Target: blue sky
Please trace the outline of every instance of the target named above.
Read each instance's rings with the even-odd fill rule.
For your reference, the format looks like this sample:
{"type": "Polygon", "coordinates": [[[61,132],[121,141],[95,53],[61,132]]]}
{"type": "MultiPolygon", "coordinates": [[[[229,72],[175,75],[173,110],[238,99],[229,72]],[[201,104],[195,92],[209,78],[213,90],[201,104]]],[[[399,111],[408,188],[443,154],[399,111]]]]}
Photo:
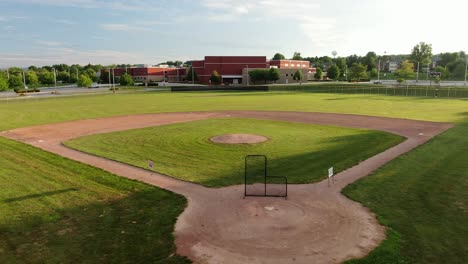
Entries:
{"type": "Polygon", "coordinates": [[[412,47],[421,40],[432,44],[434,53],[463,50],[468,51],[467,19],[468,15],[468,0],[425,1],[381,0],[326,0],[293,1],[283,0],[211,0],[191,1],[187,0],[157,1],[140,0],[134,1],[80,0],[0,0],[0,67],[39,65],[62,63],[98,63],[102,64],[121,63],[145,63],[154,64],[168,60],[184,60],[201,59],[206,55],[263,55],[270,57],[278,51],[289,57],[297,50],[304,56],[330,56],[335,49],[340,57],[352,54],[365,55],[369,50],[382,54],[386,51],[391,54],[409,53],[412,47]]]}

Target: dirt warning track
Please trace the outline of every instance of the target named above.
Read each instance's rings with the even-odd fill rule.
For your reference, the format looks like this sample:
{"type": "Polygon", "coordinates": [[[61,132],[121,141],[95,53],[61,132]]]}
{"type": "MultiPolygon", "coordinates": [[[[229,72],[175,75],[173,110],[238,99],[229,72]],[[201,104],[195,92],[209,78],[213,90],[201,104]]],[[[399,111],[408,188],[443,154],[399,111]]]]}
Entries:
{"type": "Polygon", "coordinates": [[[187,256],[196,263],[337,263],[353,258],[363,257],[379,245],[385,237],[385,228],[378,224],[374,214],[361,205],[348,199],[341,194],[341,190],[350,183],[365,176],[391,160],[424,143],[436,135],[450,128],[451,124],[378,117],[323,113],[252,111],[221,111],[215,112],[165,113],[114,117],[84,120],[22,128],[1,132],[1,136],[17,140],[66,157],[100,168],[121,176],[142,181],[186,196],[189,202],[188,206],[178,219],[175,232],[178,253],[187,256]],[[87,135],[213,118],[228,118],[231,117],[243,117],[380,130],[404,136],[408,139],[398,145],[368,159],[355,166],[336,175],[337,182],[329,187],[326,180],[315,184],[289,185],[288,200],[278,198],[243,198],[243,186],[233,186],[214,189],[183,181],[121,163],[70,149],[60,144],[66,140],[87,135]]]}

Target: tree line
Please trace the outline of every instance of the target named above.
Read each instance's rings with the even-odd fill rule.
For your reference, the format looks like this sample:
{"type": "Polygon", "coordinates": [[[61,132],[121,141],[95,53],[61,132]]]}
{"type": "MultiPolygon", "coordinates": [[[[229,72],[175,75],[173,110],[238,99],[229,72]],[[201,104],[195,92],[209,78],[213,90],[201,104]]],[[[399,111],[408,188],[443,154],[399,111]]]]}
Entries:
{"type": "MultiPolygon", "coordinates": [[[[25,86],[34,87],[41,85],[51,86],[57,83],[66,84],[76,84],[82,87],[89,87],[94,82],[105,83],[109,83],[109,79],[108,70],[105,70],[103,75],[102,73],[98,79],[98,73],[103,69],[123,67],[131,67],[131,65],[125,64],[105,66],[101,65],[94,65],[90,64],[83,66],[76,64],[71,65],[63,64],[55,64],[57,65],[39,67],[31,66],[26,70],[24,70],[18,67],[11,67],[3,71],[0,71],[0,91],[4,91],[10,89],[20,89],[25,86]]],[[[133,80],[129,74],[125,74],[119,78],[121,85],[133,85],[133,80]]],[[[111,81],[113,77],[111,73],[111,81]]]]}
{"type": "MultiPolygon", "coordinates": [[[[398,63],[399,68],[395,73],[396,77],[400,79],[407,79],[414,78],[416,73],[427,73],[427,71],[437,72],[441,73],[441,79],[455,79],[462,80],[465,74],[467,55],[464,51],[442,53],[434,55],[432,52],[432,44],[421,42],[414,46],[409,54],[389,55],[391,54],[378,55],[372,51],[368,52],[365,56],[352,55],[345,57],[336,57],[337,52],[332,52],[333,57],[328,56],[314,57],[303,57],[300,52],[295,51],[290,60],[302,60],[309,61],[312,67],[318,68],[316,70],[322,72],[326,71],[330,79],[339,80],[351,79],[352,80],[361,80],[371,78],[377,78],[379,69],[382,72],[388,72],[388,67],[383,66],[390,62],[398,63]],[[348,72],[348,76],[345,76],[346,72],[348,72]]],[[[275,60],[287,59],[282,53],[276,53],[271,59],[275,60]]]]}

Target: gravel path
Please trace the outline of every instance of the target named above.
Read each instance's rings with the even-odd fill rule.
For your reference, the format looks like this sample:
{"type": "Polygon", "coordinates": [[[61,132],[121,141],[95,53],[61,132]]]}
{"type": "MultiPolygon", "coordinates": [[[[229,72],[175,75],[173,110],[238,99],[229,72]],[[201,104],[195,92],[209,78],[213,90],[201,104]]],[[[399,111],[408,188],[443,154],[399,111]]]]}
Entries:
{"type": "Polygon", "coordinates": [[[351,201],[341,194],[341,190],[350,183],[365,176],[391,160],[424,143],[434,136],[450,128],[451,124],[367,116],[321,113],[249,111],[221,111],[215,112],[171,113],[125,116],[84,120],[22,128],[1,132],[1,136],[17,140],[66,157],[100,168],[121,176],[142,181],[186,196],[189,202],[188,206],[178,219],[175,230],[177,250],[179,254],[187,256],[197,263],[337,263],[353,258],[363,257],[379,245],[385,237],[385,228],[378,224],[374,214],[358,203],[351,201]],[[87,154],[64,147],[61,143],[67,140],[86,135],[213,118],[228,118],[230,117],[244,117],[380,130],[404,136],[408,139],[398,145],[368,159],[355,166],[336,175],[335,184],[328,185],[327,180],[313,184],[290,185],[288,199],[276,198],[243,198],[243,185],[214,189],[182,181],[132,166],[87,154]]]}

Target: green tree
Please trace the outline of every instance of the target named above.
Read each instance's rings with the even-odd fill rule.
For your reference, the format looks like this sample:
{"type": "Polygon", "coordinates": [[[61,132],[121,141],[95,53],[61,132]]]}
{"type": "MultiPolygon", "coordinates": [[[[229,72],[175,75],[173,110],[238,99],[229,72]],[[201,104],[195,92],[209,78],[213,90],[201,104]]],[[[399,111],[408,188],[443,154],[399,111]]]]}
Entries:
{"type": "Polygon", "coordinates": [[[38,77],[35,71],[29,70],[31,71],[26,72],[25,78],[28,85],[36,85],[40,82],[39,81],[38,77]]]}
{"type": "Polygon", "coordinates": [[[134,85],[134,83],[133,79],[130,74],[126,73],[124,73],[120,78],[119,83],[120,81],[120,85],[125,86],[130,86],[134,85]]]}
{"type": "Polygon", "coordinates": [[[277,53],[273,56],[272,60],[282,60],[286,59],[284,55],[280,53],[277,53]]]}
{"type": "Polygon", "coordinates": [[[93,82],[91,78],[90,78],[85,74],[81,74],[78,80],[77,85],[80,87],[90,87],[93,82]]]}
{"type": "Polygon", "coordinates": [[[378,77],[378,70],[376,68],[372,68],[370,71],[370,76],[371,78],[375,78],[378,77]]]}
{"type": "Polygon", "coordinates": [[[302,71],[298,69],[294,74],[293,77],[294,80],[299,81],[302,83],[303,77],[304,77],[302,71]]]}
{"type": "Polygon", "coordinates": [[[351,80],[362,81],[360,80],[366,79],[368,78],[367,73],[367,66],[360,63],[356,63],[351,66],[349,73],[351,80]]]}
{"type": "Polygon", "coordinates": [[[40,83],[45,84],[54,84],[55,82],[54,78],[54,74],[51,72],[50,72],[44,68],[42,69],[41,69],[38,76],[40,83]]]}
{"type": "Polygon", "coordinates": [[[340,77],[340,68],[335,64],[328,68],[327,73],[328,78],[335,80],[339,79],[340,77]]]}
{"type": "Polygon", "coordinates": [[[90,66],[88,66],[88,68],[84,70],[82,74],[86,75],[88,77],[93,81],[97,81],[98,79],[97,74],[96,76],[96,71],[90,66]]]}
{"type": "Polygon", "coordinates": [[[280,73],[278,69],[276,68],[270,68],[268,72],[268,80],[272,82],[275,82],[280,79],[280,73]]]}
{"type": "Polygon", "coordinates": [[[216,70],[214,70],[211,75],[209,80],[210,80],[212,84],[220,84],[221,82],[221,77],[216,70]]]}
{"type": "Polygon", "coordinates": [[[70,74],[66,71],[60,71],[57,75],[57,81],[61,81],[65,83],[68,83],[70,79],[70,74]]]}
{"type": "Polygon", "coordinates": [[[103,83],[108,84],[110,79],[111,81],[113,77],[112,70],[109,75],[109,70],[107,69],[104,70],[102,70],[101,73],[100,78],[100,82],[103,83]]]}
{"type": "Polygon", "coordinates": [[[318,80],[321,80],[323,75],[323,72],[321,68],[317,68],[316,71],[315,75],[314,73],[314,78],[318,80]]]}
{"type": "Polygon", "coordinates": [[[192,72],[193,70],[193,79],[194,79],[193,81],[198,81],[198,77],[196,73],[196,71],[194,71],[192,67],[190,67],[187,73],[186,80],[188,81],[192,81],[192,72]]]}
{"type": "Polygon", "coordinates": [[[362,63],[365,65],[367,65],[367,71],[371,71],[372,69],[376,68],[377,60],[377,56],[375,52],[368,52],[365,57],[362,58],[362,63]]]}
{"type": "Polygon", "coordinates": [[[441,74],[441,79],[447,80],[449,77],[449,72],[446,68],[441,66],[436,66],[438,67],[435,67],[434,71],[436,72],[440,72],[441,74]]]}
{"type": "Polygon", "coordinates": [[[408,60],[404,60],[406,61],[403,61],[400,67],[396,72],[396,76],[403,79],[407,80],[410,79],[414,77],[414,64],[408,60]]]}
{"type": "Polygon", "coordinates": [[[10,75],[10,77],[8,81],[9,85],[9,86],[11,89],[18,88],[22,88],[23,86],[23,81],[21,76],[17,75],[10,75]]]}
{"type": "Polygon", "coordinates": [[[345,73],[347,67],[346,64],[346,59],[340,57],[335,60],[335,64],[339,67],[340,72],[345,73]]]}
{"type": "Polygon", "coordinates": [[[415,46],[412,50],[411,52],[410,59],[414,64],[415,66],[418,62],[420,64],[420,68],[422,65],[426,65],[432,61],[432,46],[431,44],[427,44],[423,42],[421,42],[415,46]]]}
{"type": "Polygon", "coordinates": [[[0,92],[3,91],[5,91],[9,89],[9,85],[7,79],[1,76],[0,77],[0,92]]]}
{"type": "Polygon", "coordinates": [[[292,59],[293,60],[303,60],[303,59],[300,52],[294,52],[292,59]]]}

